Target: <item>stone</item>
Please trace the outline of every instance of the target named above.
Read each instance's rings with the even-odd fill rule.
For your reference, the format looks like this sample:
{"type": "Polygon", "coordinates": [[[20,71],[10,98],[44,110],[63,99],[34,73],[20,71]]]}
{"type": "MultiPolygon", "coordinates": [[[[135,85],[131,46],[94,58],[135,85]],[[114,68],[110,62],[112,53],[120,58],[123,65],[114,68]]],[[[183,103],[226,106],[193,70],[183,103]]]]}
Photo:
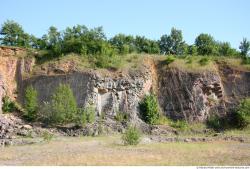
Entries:
{"type": "Polygon", "coordinates": [[[29,130],[32,129],[32,126],[27,124],[25,126],[24,124],[21,128],[29,130]]]}

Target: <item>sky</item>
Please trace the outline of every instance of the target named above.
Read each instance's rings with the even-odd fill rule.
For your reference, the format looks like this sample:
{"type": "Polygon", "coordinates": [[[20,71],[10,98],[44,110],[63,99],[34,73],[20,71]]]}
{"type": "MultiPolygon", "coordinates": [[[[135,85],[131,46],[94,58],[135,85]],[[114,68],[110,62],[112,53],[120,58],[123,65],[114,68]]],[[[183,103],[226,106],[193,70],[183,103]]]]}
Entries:
{"type": "Polygon", "coordinates": [[[182,30],[184,40],[189,44],[193,44],[196,37],[201,33],[207,33],[211,35],[217,40],[230,42],[234,48],[238,48],[241,40],[245,37],[250,39],[250,0],[2,0],[0,11],[0,24],[2,25],[7,19],[16,21],[21,25],[25,31],[36,36],[40,37],[47,32],[48,28],[53,25],[62,30],[69,26],[73,26],[78,24],[85,25],[90,28],[102,26],[108,38],[112,37],[116,34],[121,33],[132,35],[141,35],[151,39],[158,40],[164,34],[169,34],[172,27],[182,30]]]}

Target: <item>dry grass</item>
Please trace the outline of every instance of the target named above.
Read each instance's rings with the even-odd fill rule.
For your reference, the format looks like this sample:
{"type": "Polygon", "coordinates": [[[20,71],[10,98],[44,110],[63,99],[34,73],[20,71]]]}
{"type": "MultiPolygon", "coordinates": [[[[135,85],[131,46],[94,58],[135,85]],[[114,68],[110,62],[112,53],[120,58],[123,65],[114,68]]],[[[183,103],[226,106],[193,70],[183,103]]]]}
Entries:
{"type": "Polygon", "coordinates": [[[0,149],[1,156],[0,157],[0,164],[5,165],[250,165],[250,143],[228,142],[195,143],[155,143],[141,144],[137,146],[124,146],[120,144],[120,137],[115,136],[113,137],[99,137],[91,138],[93,137],[73,138],[61,138],[48,143],[38,144],[34,145],[18,146],[9,147],[0,149]]]}

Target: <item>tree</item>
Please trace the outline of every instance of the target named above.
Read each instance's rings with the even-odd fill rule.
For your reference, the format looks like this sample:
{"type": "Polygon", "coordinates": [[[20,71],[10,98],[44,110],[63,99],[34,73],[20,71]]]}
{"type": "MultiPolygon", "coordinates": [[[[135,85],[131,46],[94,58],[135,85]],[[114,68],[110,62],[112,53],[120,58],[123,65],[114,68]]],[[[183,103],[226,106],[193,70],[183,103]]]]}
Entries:
{"type": "Polygon", "coordinates": [[[193,55],[197,55],[197,47],[195,45],[191,45],[187,47],[187,54],[195,56],[193,55]]]}
{"type": "Polygon", "coordinates": [[[7,20],[2,26],[0,31],[0,35],[2,35],[2,36],[1,40],[0,38],[1,44],[5,45],[14,46],[18,46],[27,47],[29,43],[29,35],[25,33],[22,27],[17,23],[11,20],[7,20]]]}
{"type": "Polygon", "coordinates": [[[241,51],[241,55],[245,57],[247,56],[250,49],[250,42],[245,38],[243,38],[243,40],[240,44],[239,48],[241,51]]]}
{"type": "Polygon", "coordinates": [[[52,97],[52,99],[50,103],[50,112],[49,116],[51,117],[47,118],[53,123],[66,123],[74,121],[76,117],[77,111],[77,104],[75,98],[71,89],[69,85],[64,84],[60,84],[58,88],[56,90],[52,97]]]}
{"type": "Polygon", "coordinates": [[[60,32],[58,32],[56,27],[52,26],[49,29],[47,37],[48,41],[48,49],[49,49],[54,53],[52,54],[59,55],[60,55],[62,51],[62,46],[61,46],[62,44],[61,43],[62,41],[60,32]]]}
{"type": "Polygon", "coordinates": [[[155,53],[159,53],[160,51],[160,49],[157,43],[157,42],[148,39],[143,36],[136,36],[135,41],[134,43],[136,48],[137,52],[142,53],[151,53],[151,54],[155,53]]]}
{"type": "Polygon", "coordinates": [[[135,51],[135,47],[134,42],[135,41],[134,37],[129,35],[129,36],[123,34],[120,34],[116,35],[108,41],[117,49],[119,50],[117,51],[121,54],[125,54],[130,53],[135,51]]]}
{"type": "Polygon", "coordinates": [[[26,111],[25,113],[25,117],[29,120],[35,120],[35,119],[37,116],[38,103],[37,98],[37,91],[31,86],[29,86],[25,91],[25,102],[24,107],[26,111]]]}
{"type": "Polygon", "coordinates": [[[163,35],[160,40],[159,43],[160,48],[161,52],[161,53],[166,54],[182,55],[184,52],[185,42],[183,40],[182,31],[174,28],[172,28],[169,36],[167,35],[163,35]]]}
{"type": "Polygon", "coordinates": [[[221,56],[230,56],[234,55],[234,51],[231,47],[230,43],[228,42],[221,42],[223,43],[218,43],[218,54],[221,56]]]}
{"type": "Polygon", "coordinates": [[[155,95],[151,94],[149,95],[148,95],[144,98],[140,104],[140,110],[142,118],[145,122],[151,124],[155,124],[158,120],[160,116],[159,108],[157,99],[155,95]]]}
{"type": "Polygon", "coordinates": [[[210,55],[214,54],[215,50],[215,46],[216,44],[213,37],[212,36],[208,34],[203,34],[203,33],[199,35],[195,40],[195,44],[197,48],[198,54],[201,55],[210,55]]]}

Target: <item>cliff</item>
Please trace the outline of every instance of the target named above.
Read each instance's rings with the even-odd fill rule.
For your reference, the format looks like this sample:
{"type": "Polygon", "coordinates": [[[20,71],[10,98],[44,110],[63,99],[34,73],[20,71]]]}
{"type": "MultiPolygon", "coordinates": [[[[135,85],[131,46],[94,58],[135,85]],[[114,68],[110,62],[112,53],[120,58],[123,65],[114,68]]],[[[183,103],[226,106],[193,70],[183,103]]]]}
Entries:
{"type": "Polygon", "coordinates": [[[56,87],[61,83],[65,83],[71,86],[79,107],[83,107],[87,105],[94,105],[96,108],[96,115],[100,117],[103,113],[108,118],[112,119],[119,112],[129,113],[132,121],[137,122],[141,122],[139,113],[138,104],[145,94],[152,92],[157,94],[160,106],[164,114],[173,119],[184,119],[191,122],[196,121],[204,121],[212,114],[216,114],[223,115],[230,111],[241,99],[250,95],[250,72],[247,70],[242,70],[232,66],[225,62],[213,62],[213,69],[194,71],[187,70],[176,66],[167,65],[155,57],[145,57],[137,69],[115,70],[107,70],[89,69],[79,70],[73,61],[61,63],[61,65],[54,66],[49,66],[39,65],[39,71],[31,71],[34,66],[34,60],[29,58],[25,58],[13,56],[7,56],[0,55],[0,99],[6,94],[22,103],[25,89],[27,86],[32,85],[38,92],[38,99],[40,104],[49,101],[56,87]]]}

